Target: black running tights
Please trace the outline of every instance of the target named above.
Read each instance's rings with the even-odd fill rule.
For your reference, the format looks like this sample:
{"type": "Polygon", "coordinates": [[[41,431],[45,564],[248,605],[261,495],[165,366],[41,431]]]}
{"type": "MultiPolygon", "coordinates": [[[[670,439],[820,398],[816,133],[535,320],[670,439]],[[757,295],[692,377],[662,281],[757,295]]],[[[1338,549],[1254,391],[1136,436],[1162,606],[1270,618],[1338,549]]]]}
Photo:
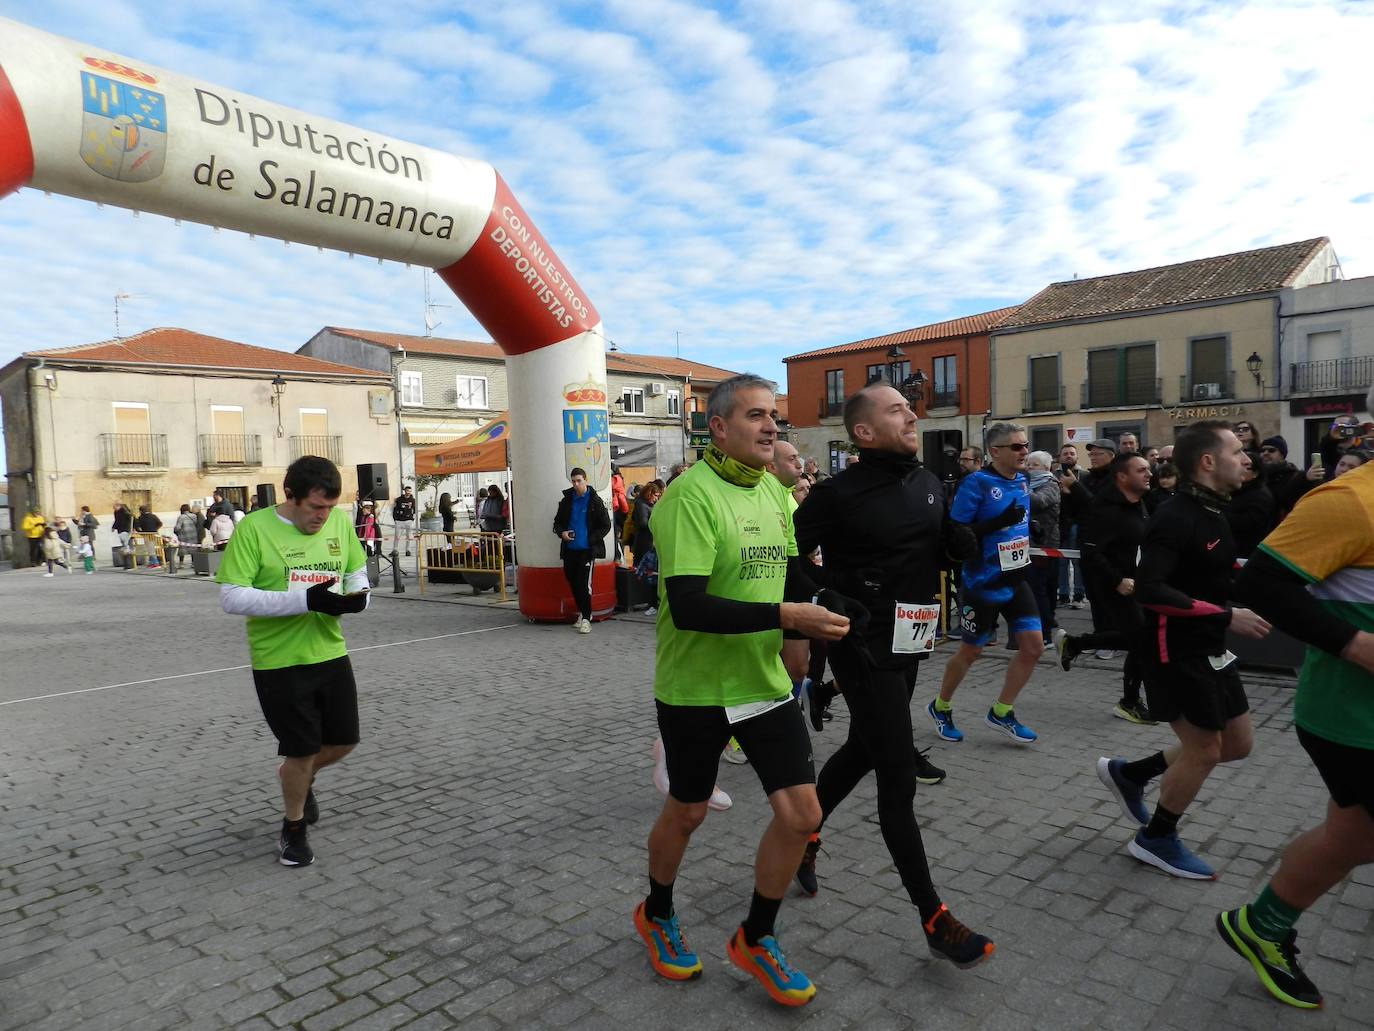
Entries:
{"type": "Polygon", "coordinates": [[[871,770],[877,781],[877,805],[880,829],[903,884],[925,921],[939,909],[940,898],[933,884],[914,807],[916,755],[912,734],[910,703],[917,668],[914,663],[906,670],[877,670],[845,644],[829,648],[829,661],[850,711],[849,737],[824,765],[817,779],[817,791],[825,819],[830,815],[871,770]]]}
{"type": "Polygon", "coordinates": [[[1112,591],[1108,594],[1104,591],[1100,600],[1102,616],[1108,628],[1086,634],[1074,636],[1074,641],[1082,651],[1099,650],[1124,650],[1126,654],[1123,670],[1123,702],[1134,705],[1140,702],[1143,671],[1142,664],[1143,649],[1148,646],[1146,626],[1140,606],[1132,599],[1112,591]]]}

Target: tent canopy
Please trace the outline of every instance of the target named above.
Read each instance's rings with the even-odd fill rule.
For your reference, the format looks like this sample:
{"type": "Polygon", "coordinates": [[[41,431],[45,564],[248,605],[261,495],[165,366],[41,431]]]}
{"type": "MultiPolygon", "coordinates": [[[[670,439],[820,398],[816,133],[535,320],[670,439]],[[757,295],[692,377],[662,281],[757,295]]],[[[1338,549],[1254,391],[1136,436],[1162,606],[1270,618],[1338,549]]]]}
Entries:
{"type": "Polygon", "coordinates": [[[508,412],[503,412],[496,418],[459,440],[415,450],[415,475],[451,475],[461,473],[494,472],[503,471],[509,467],[507,447],[510,432],[508,412]]]}
{"type": "Polygon", "coordinates": [[[622,466],[645,466],[652,467],[656,466],[656,441],[629,437],[611,432],[610,439],[610,454],[613,461],[622,466]]]}

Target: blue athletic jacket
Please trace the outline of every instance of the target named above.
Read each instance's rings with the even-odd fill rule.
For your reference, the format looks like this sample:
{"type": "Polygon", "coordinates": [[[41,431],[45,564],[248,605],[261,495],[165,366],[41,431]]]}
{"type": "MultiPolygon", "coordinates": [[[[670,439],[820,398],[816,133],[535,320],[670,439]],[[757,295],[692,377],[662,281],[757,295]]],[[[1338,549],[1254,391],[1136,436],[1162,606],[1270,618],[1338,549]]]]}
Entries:
{"type": "Polygon", "coordinates": [[[992,601],[1005,601],[1010,598],[1013,586],[1025,575],[1021,570],[1004,574],[999,559],[999,545],[1007,545],[1024,540],[1029,548],[1030,498],[1028,484],[1024,473],[1019,472],[1010,480],[990,469],[983,469],[967,475],[960,483],[950,509],[950,518],[959,523],[976,524],[997,516],[1014,503],[1020,503],[1025,511],[1019,523],[989,533],[981,537],[979,556],[963,563],[961,582],[964,590],[992,601]]]}

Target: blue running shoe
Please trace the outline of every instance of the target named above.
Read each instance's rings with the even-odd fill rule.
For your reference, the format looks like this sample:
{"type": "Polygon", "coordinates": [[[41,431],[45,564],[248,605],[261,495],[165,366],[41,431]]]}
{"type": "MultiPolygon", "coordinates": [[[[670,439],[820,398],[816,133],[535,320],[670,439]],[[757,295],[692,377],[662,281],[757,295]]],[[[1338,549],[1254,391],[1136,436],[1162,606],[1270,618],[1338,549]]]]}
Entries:
{"type": "Polygon", "coordinates": [[[651,965],[656,972],[666,978],[679,981],[694,979],[702,974],[702,966],[696,954],[691,951],[682,935],[675,914],[665,919],[647,917],[645,903],[641,902],[634,911],[633,917],[635,928],[647,946],[651,965]]]}
{"type": "Polygon", "coordinates": [[[1014,711],[1009,711],[1005,717],[997,717],[990,707],[986,716],[985,721],[989,726],[1004,733],[1018,743],[1026,744],[1036,741],[1038,736],[1034,731],[1020,723],[1016,718],[1014,711]]]}
{"type": "Polygon", "coordinates": [[[1127,851],[1139,861],[1156,867],[1175,877],[1200,880],[1214,880],[1216,875],[1213,869],[1184,846],[1176,834],[1154,838],[1146,837],[1143,827],[1127,845],[1127,851]]]}
{"type": "Polygon", "coordinates": [[[751,946],[747,943],[741,926],[727,944],[727,954],[732,963],[757,979],[775,1002],[788,1006],[801,1006],[811,1001],[817,991],[805,974],[791,967],[782,953],[774,936],[766,935],[760,938],[757,945],[751,946]]]}
{"type": "Polygon", "coordinates": [[[934,724],[935,732],[941,739],[952,742],[962,741],[964,737],[963,733],[955,726],[952,715],[952,711],[942,712],[936,709],[934,700],[928,704],[926,711],[934,724]]]}
{"type": "Polygon", "coordinates": [[[1121,774],[1121,769],[1125,764],[1125,759],[1101,757],[1097,762],[1096,768],[1098,777],[1120,804],[1127,815],[1143,826],[1149,823],[1149,814],[1143,802],[1143,788],[1121,774]]]}

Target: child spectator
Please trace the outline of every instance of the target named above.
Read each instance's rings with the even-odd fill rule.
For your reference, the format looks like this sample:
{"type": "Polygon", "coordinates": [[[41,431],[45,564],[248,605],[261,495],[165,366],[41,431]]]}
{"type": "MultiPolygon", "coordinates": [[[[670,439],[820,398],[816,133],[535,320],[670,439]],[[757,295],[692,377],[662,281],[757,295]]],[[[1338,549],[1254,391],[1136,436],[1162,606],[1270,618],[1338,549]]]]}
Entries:
{"type": "Polygon", "coordinates": [[[78,552],[82,560],[84,572],[88,575],[95,573],[94,550],[89,536],[81,535],[78,552]]]}
{"type": "Polygon", "coordinates": [[[70,574],[72,569],[64,559],[65,551],[70,549],[70,545],[60,539],[57,534],[55,527],[47,527],[44,532],[42,543],[43,554],[47,565],[47,571],[42,576],[49,577],[55,576],[52,568],[56,565],[63,567],[70,574]]]}

